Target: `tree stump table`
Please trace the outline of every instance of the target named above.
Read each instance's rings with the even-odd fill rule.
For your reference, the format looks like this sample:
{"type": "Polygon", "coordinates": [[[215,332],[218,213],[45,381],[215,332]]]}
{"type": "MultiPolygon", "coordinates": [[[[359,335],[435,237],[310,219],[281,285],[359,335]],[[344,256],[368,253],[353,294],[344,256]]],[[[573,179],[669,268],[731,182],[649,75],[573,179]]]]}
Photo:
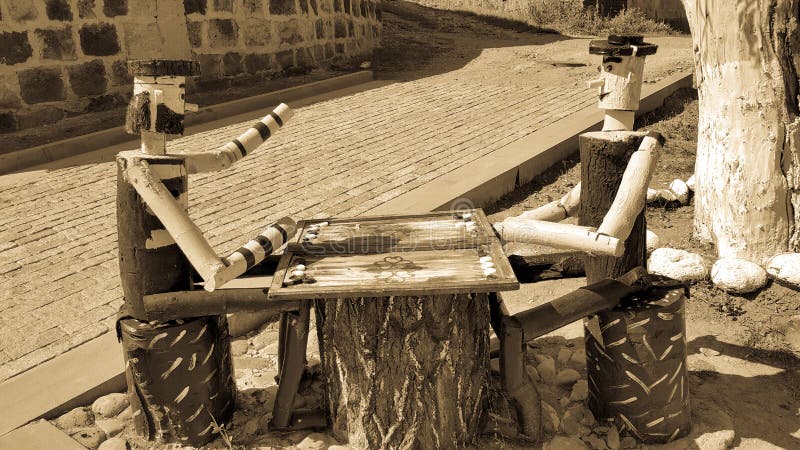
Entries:
{"type": "MultiPolygon", "coordinates": [[[[431,213],[426,215],[306,221],[300,224],[300,232],[280,261],[269,296],[274,299],[291,299],[314,300],[323,372],[326,380],[326,408],[333,435],[357,448],[452,448],[472,441],[477,436],[486,407],[489,378],[489,292],[518,289],[518,282],[482,210],[431,213]]],[[[282,322],[279,376],[280,381],[272,423],[277,428],[299,421],[290,417],[292,402],[302,368],[309,314],[301,309],[300,313],[286,315],[282,322]]]]}

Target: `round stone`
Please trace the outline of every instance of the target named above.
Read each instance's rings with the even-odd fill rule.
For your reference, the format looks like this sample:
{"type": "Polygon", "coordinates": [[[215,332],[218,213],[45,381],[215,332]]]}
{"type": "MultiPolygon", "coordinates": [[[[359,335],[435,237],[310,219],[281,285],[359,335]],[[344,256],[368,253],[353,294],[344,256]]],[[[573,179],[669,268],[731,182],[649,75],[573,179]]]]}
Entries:
{"type": "Polygon", "coordinates": [[[56,419],[54,424],[60,429],[68,431],[76,428],[80,428],[88,426],[94,423],[94,417],[90,409],[85,407],[80,407],[71,410],[56,419]]]}
{"type": "Polygon", "coordinates": [[[683,205],[688,204],[689,196],[689,188],[684,181],[679,179],[675,179],[670,183],[669,188],[675,195],[678,201],[683,205]]]}
{"type": "Polygon", "coordinates": [[[683,250],[666,247],[662,247],[653,251],[649,259],[647,264],[649,272],[655,274],[664,276],[681,281],[695,282],[705,279],[708,275],[708,270],[704,259],[700,255],[683,250]]]}
{"type": "Polygon", "coordinates": [[[766,270],[769,275],[778,280],[800,288],[800,253],[784,253],[775,256],[769,260],[766,266],[766,270]]]}
{"type": "Polygon", "coordinates": [[[767,273],[763,268],[756,264],[747,260],[731,258],[724,258],[715,262],[711,270],[711,279],[715,286],[727,292],[739,294],[743,294],[753,292],[764,287],[767,281],[767,273]]]}
{"type": "Polygon", "coordinates": [[[686,184],[688,188],[692,191],[696,190],[695,189],[695,178],[694,173],[693,175],[689,177],[690,178],[686,180],[686,184]]]}
{"type": "Polygon", "coordinates": [[[646,232],[646,250],[649,255],[655,250],[660,247],[660,239],[657,234],[648,229],[646,232]]]}
{"type": "Polygon", "coordinates": [[[576,370],[569,368],[559,371],[556,377],[556,384],[564,386],[571,386],[575,383],[580,379],[580,374],[576,370]]]}
{"type": "Polygon", "coordinates": [[[101,397],[94,401],[91,408],[93,412],[105,418],[112,418],[116,416],[126,408],[129,404],[129,400],[127,394],[121,393],[113,393],[101,397]]]}

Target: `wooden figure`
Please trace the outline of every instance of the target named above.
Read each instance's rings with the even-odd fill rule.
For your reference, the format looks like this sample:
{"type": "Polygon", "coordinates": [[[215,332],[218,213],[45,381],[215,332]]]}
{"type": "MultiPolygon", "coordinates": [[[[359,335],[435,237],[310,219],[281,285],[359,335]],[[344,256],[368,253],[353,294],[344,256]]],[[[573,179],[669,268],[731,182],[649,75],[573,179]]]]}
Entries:
{"type": "MultiPolygon", "coordinates": [[[[142,136],[141,150],[118,154],[117,209],[120,274],[125,303],[117,323],[126,358],[126,374],[137,434],[149,439],[200,446],[216,437],[232,417],[236,392],[230,355],[226,312],[258,303],[264,304],[265,290],[240,289],[212,295],[205,291],[193,291],[192,268],[202,277],[207,291],[213,291],[251,269],[284,244],[296,231],[292,219],[281,219],[226,258],[219,258],[188,215],[188,173],[222,169],[251,152],[291,117],[291,110],[283,104],[242,136],[215,152],[170,154],[166,152],[166,135],[183,133],[183,116],[188,107],[184,100],[184,77],[197,74],[196,62],[179,60],[130,61],[129,67],[135,78],[134,97],[129,107],[126,125],[128,131],[142,136]]],[[[265,306],[280,311],[300,309],[298,302],[278,302],[265,306]]]]}

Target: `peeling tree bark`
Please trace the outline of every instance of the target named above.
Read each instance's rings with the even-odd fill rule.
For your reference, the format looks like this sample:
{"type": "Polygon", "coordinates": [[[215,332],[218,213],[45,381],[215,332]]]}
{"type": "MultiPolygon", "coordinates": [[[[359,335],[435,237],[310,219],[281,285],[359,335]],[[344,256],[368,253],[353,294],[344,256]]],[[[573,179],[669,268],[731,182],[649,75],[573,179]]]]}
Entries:
{"type": "Polygon", "coordinates": [[[456,448],[472,442],[477,436],[487,404],[489,345],[489,315],[487,294],[465,294],[422,297],[397,297],[317,300],[317,324],[321,341],[322,364],[327,378],[327,400],[333,434],[354,448],[411,449],[456,448]]]}
{"type": "Polygon", "coordinates": [[[800,251],[800,108],[798,102],[800,62],[800,31],[798,27],[800,0],[682,0],[687,13],[693,39],[696,75],[700,104],[696,169],[695,235],[717,245],[719,257],[736,257],[763,264],[773,255],[787,251],[800,251]]]}

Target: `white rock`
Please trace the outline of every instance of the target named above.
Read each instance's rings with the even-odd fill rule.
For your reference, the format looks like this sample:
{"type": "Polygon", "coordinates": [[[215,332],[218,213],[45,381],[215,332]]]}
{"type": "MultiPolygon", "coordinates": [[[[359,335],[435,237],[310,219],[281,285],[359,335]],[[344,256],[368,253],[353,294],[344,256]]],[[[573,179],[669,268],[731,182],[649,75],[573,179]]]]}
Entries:
{"type": "Polygon", "coordinates": [[[555,436],[552,440],[546,443],[542,448],[544,450],[587,450],[588,448],[581,440],[576,438],[564,436],[555,436]]]}
{"type": "Polygon", "coordinates": [[[686,180],[686,184],[689,189],[694,192],[695,190],[695,175],[693,174],[686,180]]]}
{"type": "Polygon", "coordinates": [[[98,448],[98,450],[128,450],[127,440],[119,437],[114,437],[107,440],[102,443],[98,448]]]}
{"type": "Polygon", "coordinates": [[[776,279],[790,284],[795,286],[800,287],[800,253],[784,253],[775,256],[769,260],[766,266],[766,270],[768,274],[776,279]]]}
{"type": "Polygon", "coordinates": [[[529,378],[533,383],[537,383],[541,380],[540,376],[537,370],[533,365],[527,364],[525,368],[529,378]]]}
{"type": "Polygon", "coordinates": [[[73,439],[88,449],[93,450],[98,449],[101,443],[107,438],[103,431],[95,427],[86,427],[73,430],[70,435],[73,439]]]}
{"type": "Polygon", "coordinates": [[[567,348],[561,348],[558,353],[557,360],[558,364],[561,366],[565,365],[569,360],[572,354],[571,350],[567,348]]]}
{"type": "Polygon", "coordinates": [[[582,348],[574,351],[570,359],[570,363],[580,366],[586,366],[586,355],[585,350],[582,348]]]}
{"type": "Polygon", "coordinates": [[[555,362],[552,358],[548,358],[541,361],[537,367],[537,371],[543,382],[548,384],[552,384],[555,380],[556,376],[555,362]]]}
{"type": "Polygon", "coordinates": [[[689,200],[689,189],[687,185],[684,181],[679,179],[675,179],[670,183],[669,188],[675,195],[678,201],[683,205],[688,204],[689,200]]]}
{"type": "Polygon", "coordinates": [[[711,279],[715,286],[727,292],[741,294],[753,292],[763,287],[767,282],[767,274],[765,270],[755,263],[746,260],[731,258],[724,258],[715,262],[711,270],[711,279]]]}
{"type": "Polygon", "coordinates": [[[542,401],[541,404],[543,419],[543,424],[544,430],[548,433],[555,433],[558,431],[560,423],[559,417],[557,412],[551,405],[544,401],[542,401]]]}
{"type": "Polygon", "coordinates": [[[708,357],[719,356],[720,352],[716,350],[708,348],[702,347],[698,350],[705,356],[708,357]]]}
{"type": "Polygon", "coordinates": [[[321,433],[313,433],[308,436],[299,443],[296,447],[299,450],[315,450],[328,449],[329,445],[334,445],[338,444],[327,434],[321,433]]]}
{"type": "Polygon", "coordinates": [[[98,419],[94,424],[105,433],[109,437],[113,437],[122,432],[126,425],[124,421],[114,418],[110,419],[98,419]]]}
{"type": "Polygon", "coordinates": [[[657,234],[648,229],[646,231],[646,250],[649,255],[656,249],[660,247],[660,239],[657,234]]]}
{"type": "Polygon", "coordinates": [[[694,439],[694,443],[699,449],[706,450],[727,450],[735,439],[735,432],[732,430],[719,430],[716,431],[705,433],[694,439]]]}
{"type": "Polygon", "coordinates": [[[653,251],[647,263],[648,269],[650,273],[656,274],[672,278],[681,281],[699,281],[708,277],[708,270],[705,261],[700,255],[683,250],[666,247],[662,247],[653,251]]]}
{"type": "Polygon", "coordinates": [[[93,412],[100,415],[105,418],[113,418],[125,409],[129,404],[129,400],[127,394],[121,393],[113,393],[101,397],[94,401],[91,408],[93,412]]]}
{"type": "Polygon", "coordinates": [[[568,387],[573,385],[575,383],[580,379],[580,374],[576,370],[569,368],[559,371],[556,377],[556,384],[568,387]]]}
{"type": "Polygon", "coordinates": [[[114,418],[125,421],[131,420],[132,416],[132,409],[130,405],[129,405],[119,414],[114,418]]]}
{"type": "Polygon", "coordinates": [[[231,341],[231,353],[235,356],[239,356],[243,355],[247,352],[249,344],[246,339],[239,339],[231,341]]]}
{"type": "Polygon", "coordinates": [[[659,191],[655,189],[649,188],[648,187],[646,194],[646,201],[647,203],[651,203],[657,200],[658,199],[659,191]]]}
{"type": "Polygon", "coordinates": [[[582,401],[588,399],[588,384],[587,380],[580,379],[574,384],[569,398],[572,401],[582,401]]]}
{"type": "Polygon", "coordinates": [[[59,417],[55,421],[56,426],[61,429],[68,431],[77,428],[85,427],[91,425],[94,421],[94,417],[89,408],[81,407],[73,409],[59,417]]]}
{"type": "Polygon", "coordinates": [[[618,450],[621,446],[620,436],[618,430],[616,426],[612,425],[609,430],[606,437],[606,442],[609,448],[613,450],[618,450]]]}

